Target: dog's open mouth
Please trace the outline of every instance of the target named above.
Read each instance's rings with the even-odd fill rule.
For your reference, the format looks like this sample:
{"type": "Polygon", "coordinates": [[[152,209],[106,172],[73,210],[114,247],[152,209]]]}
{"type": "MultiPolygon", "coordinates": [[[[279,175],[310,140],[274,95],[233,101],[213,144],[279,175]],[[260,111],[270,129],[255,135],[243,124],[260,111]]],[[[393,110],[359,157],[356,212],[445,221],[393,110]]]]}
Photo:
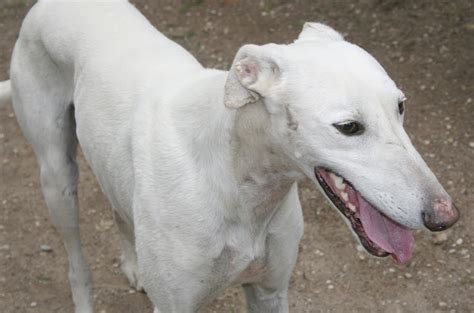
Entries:
{"type": "Polygon", "coordinates": [[[315,176],[328,197],[343,215],[350,221],[352,228],[359,238],[366,250],[373,255],[381,257],[391,255],[398,262],[404,262],[410,259],[414,245],[414,239],[410,230],[385,216],[367,201],[363,197],[351,184],[342,177],[326,169],[320,168],[315,168],[315,176]]]}

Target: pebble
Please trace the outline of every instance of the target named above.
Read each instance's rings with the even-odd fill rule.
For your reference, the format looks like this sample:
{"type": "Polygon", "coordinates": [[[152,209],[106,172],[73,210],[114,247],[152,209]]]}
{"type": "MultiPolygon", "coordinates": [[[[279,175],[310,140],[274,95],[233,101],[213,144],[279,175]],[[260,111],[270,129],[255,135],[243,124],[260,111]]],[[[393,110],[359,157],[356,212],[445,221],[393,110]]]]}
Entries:
{"type": "Polygon", "coordinates": [[[461,238],[460,238],[456,240],[456,244],[459,245],[461,245],[463,243],[463,239],[461,238]]]}
{"type": "Polygon", "coordinates": [[[0,246],[0,250],[9,250],[10,249],[10,245],[6,244],[0,246]]]}
{"type": "Polygon", "coordinates": [[[474,142],[470,142],[469,145],[471,148],[474,148],[474,142]]]}
{"type": "Polygon", "coordinates": [[[432,235],[432,240],[433,244],[437,245],[441,245],[443,243],[447,241],[448,237],[447,233],[446,232],[442,232],[440,233],[436,233],[432,235]]]}
{"type": "Polygon", "coordinates": [[[44,244],[40,246],[41,250],[41,251],[45,252],[49,252],[48,253],[53,251],[52,247],[51,247],[48,245],[44,244]]]}
{"type": "Polygon", "coordinates": [[[440,302],[437,304],[441,307],[446,307],[447,305],[447,303],[445,302],[440,302]]]}
{"type": "Polygon", "coordinates": [[[332,290],[333,288],[334,290],[334,286],[332,285],[328,285],[328,289],[332,290]]]}
{"type": "Polygon", "coordinates": [[[412,274],[408,273],[406,273],[404,274],[405,278],[409,279],[412,278],[412,274]]]}
{"type": "Polygon", "coordinates": [[[30,307],[36,307],[37,306],[37,302],[31,302],[30,305],[30,307]]]}

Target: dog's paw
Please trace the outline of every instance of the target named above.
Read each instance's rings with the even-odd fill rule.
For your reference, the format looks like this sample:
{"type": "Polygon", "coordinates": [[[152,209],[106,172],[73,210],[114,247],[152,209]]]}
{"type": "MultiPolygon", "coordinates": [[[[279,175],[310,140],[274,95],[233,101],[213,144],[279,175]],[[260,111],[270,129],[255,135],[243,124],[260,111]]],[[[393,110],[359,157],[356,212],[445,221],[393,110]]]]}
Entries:
{"type": "Polygon", "coordinates": [[[137,290],[137,291],[144,292],[144,289],[138,277],[138,268],[136,262],[124,261],[122,261],[121,268],[123,272],[127,278],[130,284],[130,286],[137,290]]]}

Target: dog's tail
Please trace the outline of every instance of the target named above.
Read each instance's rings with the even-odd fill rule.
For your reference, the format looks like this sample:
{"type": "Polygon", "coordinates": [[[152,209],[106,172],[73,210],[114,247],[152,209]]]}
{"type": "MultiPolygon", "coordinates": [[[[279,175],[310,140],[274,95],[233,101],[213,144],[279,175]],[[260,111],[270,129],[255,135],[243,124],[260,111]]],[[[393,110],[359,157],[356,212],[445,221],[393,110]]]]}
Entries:
{"type": "Polygon", "coordinates": [[[0,108],[4,107],[11,99],[11,85],[10,80],[6,80],[8,81],[4,81],[0,82],[0,108]]]}

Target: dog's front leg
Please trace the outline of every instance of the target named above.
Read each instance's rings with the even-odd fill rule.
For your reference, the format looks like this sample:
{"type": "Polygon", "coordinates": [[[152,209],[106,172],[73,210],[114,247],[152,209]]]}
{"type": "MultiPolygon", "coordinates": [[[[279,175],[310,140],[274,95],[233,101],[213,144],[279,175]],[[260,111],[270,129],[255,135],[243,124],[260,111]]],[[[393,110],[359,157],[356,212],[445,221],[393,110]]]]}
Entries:
{"type": "Polygon", "coordinates": [[[268,289],[258,284],[247,284],[243,285],[245,296],[247,301],[248,313],[287,313],[289,312],[288,308],[287,285],[280,290],[276,289],[268,289]]]}
{"type": "Polygon", "coordinates": [[[268,228],[266,251],[266,266],[267,271],[262,281],[257,283],[243,285],[249,313],[289,313],[287,291],[291,274],[297,258],[299,242],[303,233],[303,221],[301,205],[298,196],[296,183],[294,183],[271,222],[268,228]]]}

